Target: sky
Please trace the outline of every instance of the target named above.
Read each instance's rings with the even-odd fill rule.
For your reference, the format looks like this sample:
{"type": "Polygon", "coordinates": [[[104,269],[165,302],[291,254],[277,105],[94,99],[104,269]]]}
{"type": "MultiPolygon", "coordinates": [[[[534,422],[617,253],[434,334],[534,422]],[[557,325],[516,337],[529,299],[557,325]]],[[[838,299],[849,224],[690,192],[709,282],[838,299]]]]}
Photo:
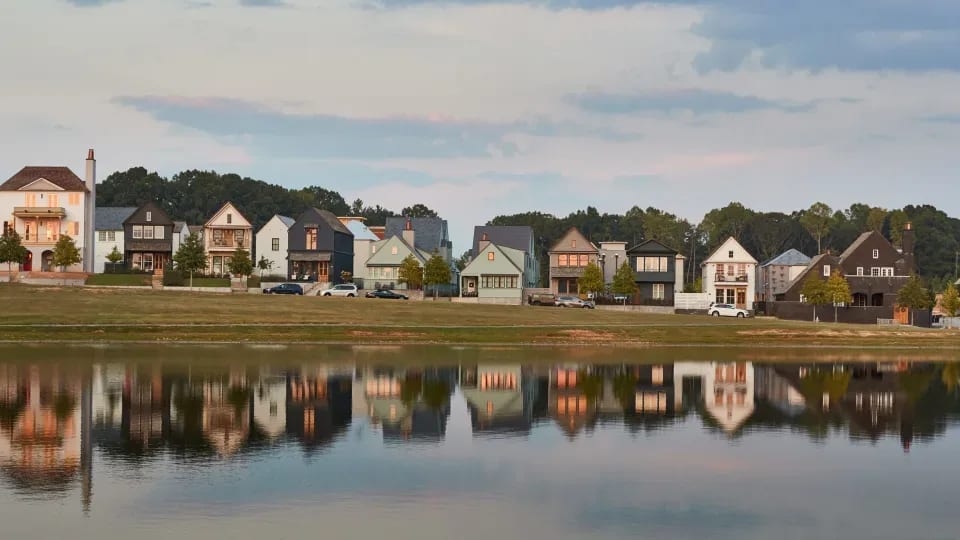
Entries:
{"type": "Polygon", "coordinates": [[[35,0],[8,3],[0,20],[0,175],[6,178],[25,165],[65,165],[82,172],[87,147],[96,149],[100,177],[138,165],[167,175],[193,168],[232,172],[291,187],[319,185],[339,191],[347,199],[398,209],[416,203],[427,204],[449,220],[456,253],[468,248],[473,227],[501,214],[536,210],[563,215],[590,205],[604,212],[623,212],[635,205],[659,207],[697,222],[706,211],[736,200],[754,209],[792,211],[821,200],[837,208],[860,202],[889,207],[928,203],[960,216],[960,99],[960,3],[953,0],[866,0],[782,2],[751,0],[35,0]]]}

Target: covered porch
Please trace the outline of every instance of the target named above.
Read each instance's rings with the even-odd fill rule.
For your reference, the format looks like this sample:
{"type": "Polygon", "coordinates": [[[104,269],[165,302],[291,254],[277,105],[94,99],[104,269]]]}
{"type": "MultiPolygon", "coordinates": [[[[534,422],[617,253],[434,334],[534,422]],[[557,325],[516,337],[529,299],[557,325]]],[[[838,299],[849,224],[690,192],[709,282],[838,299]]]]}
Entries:
{"type": "Polygon", "coordinates": [[[317,253],[291,252],[289,256],[290,266],[289,271],[290,279],[297,281],[310,281],[322,283],[330,283],[331,253],[317,253]]]}

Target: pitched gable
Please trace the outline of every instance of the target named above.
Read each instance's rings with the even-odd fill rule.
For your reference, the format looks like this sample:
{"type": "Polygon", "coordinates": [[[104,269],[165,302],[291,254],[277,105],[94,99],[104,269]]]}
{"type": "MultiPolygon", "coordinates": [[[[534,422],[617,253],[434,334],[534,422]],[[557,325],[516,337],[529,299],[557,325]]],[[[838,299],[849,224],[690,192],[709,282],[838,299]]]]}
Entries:
{"type": "Polygon", "coordinates": [[[246,228],[250,228],[251,224],[235,206],[231,202],[227,202],[206,222],[205,226],[210,227],[223,227],[246,228]],[[227,222],[227,215],[230,215],[230,223],[227,222]]]}
{"type": "Polygon", "coordinates": [[[376,252],[369,257],[366,263],[367,266],[398,266],[408,256],[412,254],[416,257],[421,264],[425,264],[427,259],[420,250],[416,250],[410,246],[399,236],[394,236],[377,244],[376,252]]]}
{"type": "Polygon", "coordinates": [[[678,251],[669,247],[662,243],[653,239],[642,242],[626,251],[628,255],[645,254],[654,254],[677,255],[678,251]]]}
{"type": "Polygon", "coordinates": [[[19,191],[64,191],[63,188],[53,183],[45,178],[39,178],[20,188],[19,191]]]}
{"type": "Polygon", "coordinates": [[[757,263],[756,259],[733,237],[730,237],[720,245],[703,263],[705,265],[711,263],[757,263]],[[732,251],[733,257],[729,256],[732,251]]]}
{"type": "Polygon", "coordinates": [[[472,253],[475,257],[479,252],[479,245],[485,233],[487,236],[487,240],[500,246],[511,248],[526,252],[530,252],[534,243],[534,233],[532,227],[528,226],[475,226],[472,247],[472,253]]]}
{"type": "Polygon", "coordinates": [[[462,276],[478,276],[484,273],[501,273],[512,267],[512,270],[519,274],[523,274],[523,252],[510,248],[491,243],[475,257],[470,262],[461,273],[462,276]],[[494,255],[492,262],[489,257],[490,252],[494,255]]]}
{"type": "Polygon", "coordinates": [[[137,209],[126,219],[123,222],[124,225],[135,224],[170,225],[172,228],[173,222],[168,216],[165,211],[153,202],[148,202],[137,209]],[[147,211],[151,213],[149,222],[146,218],[147,211]]]}
{"type": "Polygon", "coordinates": [[[598,253],[598,248],[583,235],[576,227],[572,227],[550,250],[551,253],[555,252],[572,253],[598,253]]]}

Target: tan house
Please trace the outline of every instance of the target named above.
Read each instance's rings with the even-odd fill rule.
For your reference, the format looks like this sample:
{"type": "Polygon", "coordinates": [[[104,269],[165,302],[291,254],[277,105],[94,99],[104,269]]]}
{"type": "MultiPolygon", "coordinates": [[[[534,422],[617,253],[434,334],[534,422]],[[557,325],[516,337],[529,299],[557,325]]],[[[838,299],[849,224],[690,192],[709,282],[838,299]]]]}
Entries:
{"type": "Polygon", "coordinates": [[[578,279],[583,275],[588,263],[598,264],[600,251],[597,246],[588,240],[577,228],[573,227],[549,250],[550,278],[550,290],[556,294],[579,294],[578,279]]]}
{"type": "Polygon", "coordinates": [[[250,253],[252,238],[252,224],[228,201],[205,224],[203,230],[203,242],[205,251],[207,255],[207,266],[210,272],[216,275],[228,273],[228,266],[234,252],[241,247],[250,253]]]}

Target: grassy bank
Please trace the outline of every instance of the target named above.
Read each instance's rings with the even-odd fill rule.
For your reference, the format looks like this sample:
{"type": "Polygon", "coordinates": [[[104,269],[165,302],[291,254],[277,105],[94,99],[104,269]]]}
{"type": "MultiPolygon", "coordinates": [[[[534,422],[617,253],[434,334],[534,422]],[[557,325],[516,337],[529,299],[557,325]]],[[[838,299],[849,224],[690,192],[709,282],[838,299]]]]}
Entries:
{"type": "Polygon", "coordinates": [[[85,281],[86,285],[101,286],[151,286],[151,276],[146,274],[92,274],[85,281]]]}
{"type": "Polygon", "coordinates": [[[9,308],[0,313],[0,340],[37,342],[56,341],[263,342],[287,343],[330,342],[374,344],[428,343],[574,345],[709,345],[844,346],[867,347],[886,346],[947,349],[960,347],[960,332],[778,321],[767,319],[739,320],[696,316],[654,315],[609,311],[564,310],[558,308],[454,304],[447,302],[411,302],[356,298],[335,298],[257,295],[43,287],[0,284],[0,302],[9,308]]]}

